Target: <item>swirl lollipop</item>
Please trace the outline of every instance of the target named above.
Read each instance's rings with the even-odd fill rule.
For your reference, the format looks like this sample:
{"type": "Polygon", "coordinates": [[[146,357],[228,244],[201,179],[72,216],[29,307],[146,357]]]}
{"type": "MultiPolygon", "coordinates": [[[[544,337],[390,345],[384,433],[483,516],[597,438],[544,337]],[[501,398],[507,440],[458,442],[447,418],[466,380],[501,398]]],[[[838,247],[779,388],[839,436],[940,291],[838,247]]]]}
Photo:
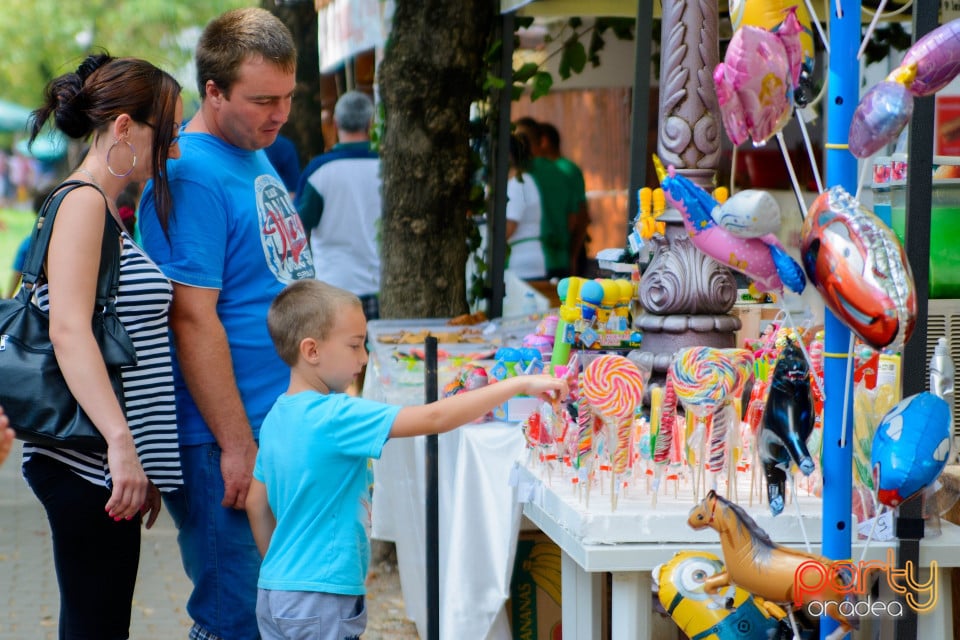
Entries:
{"type": "MultiPolygon", "coordinates": [[[[615,477],[626,472],[629,462],[629,451],[631,446],[629,437],[630,425],[637,407],[642,403],[643,389],[643,375],[639,368],[631,361],[625,357],[617,355],[600,355],[588,364],[584,371],[582,391],[583,396],[595,411],[603,417],[607,435],[605,439],[613,473],[611,473],[611,483],[615,483],[615,477]]],[[[616,509],[616,492],[611,490],[611,508],[616,509]]]]}

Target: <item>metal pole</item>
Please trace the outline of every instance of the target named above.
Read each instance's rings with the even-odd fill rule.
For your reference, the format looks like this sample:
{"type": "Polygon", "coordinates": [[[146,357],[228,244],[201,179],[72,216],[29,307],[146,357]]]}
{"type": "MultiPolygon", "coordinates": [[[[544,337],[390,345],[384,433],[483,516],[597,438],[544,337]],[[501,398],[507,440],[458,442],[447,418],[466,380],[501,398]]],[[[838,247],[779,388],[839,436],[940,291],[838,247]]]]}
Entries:
{"type": "MultiPolygon", "coordinates": [[[[427,640],[439,640],[440,636],[439,562],[439,498],[438,435],[426,435],[425,452],[425,473],[426,499],[425,503],[426,523],[426,594],[427,616],[427,640]]],[[[430,336],[425,339],[425,403],[436,402],[438,396],[438,342],[436,337],[430,336]]]]}
{"type": "Polygon", "coordinates": [[[646,172],[648,157],[649,104],[651,64],[651,44],[654,39],[652,31],[653,27],[653,0],[639,0],[635,30],[635,61],[631,121],[631,137],[630,180],[627,198],[628,202],[628,225],[636,218],[638,210],[637,192],[646,185],[646,172]],[[640,33],[646,27],[646,33],[640,33]]]}
{"type": "MultiPolygon", "coordinates": [[[[911,338],[903,349],[902,364],[902,388],[905,397],[924,391],[927,374],[926,352],[929,284],[929,254],[931,227],[933,141],[934,137],[934,96],[915,99],[908,140],[908,171],[905,220],[904,245],[913,274],[917,301],[917,311],[915,327],[911,338]]],[[[895,529],[898,538],[897,567],[904,568],[909,561],[915,567],[919,567],[919,546],[924,534],[922,512],[923,498],[919,496],[902,504],[898,510],[895,529]]],[[[912,32],[915,41],[938,26],[938,2],[934,0],[916,0],[913,9],[912,32]]],[[[903,615],[897,618],[895,637],[899,640],[917,639],[917,612],[904,603],[903,615]]]]}
{"type": "MultiPolygon", "coordinates": [[[[851,331],[828,310],[825,314],[824,376],[825,392],[823,450],[822,460],[823,490],[822,551],[827,558],[848,560],[851,556],[852,470],[852,411],[844,411],[844,404],[851,405],[852,389],[846,386],[846,373],[851,331]],[[845,446],[841,448],[840,444],[843,433],[845,446]]],[[[828,3],[831,35],[828,80],[826,166],[827,186],[841,186],[850,193],[856,193],[858,176],[857,160],[848,149],[848,133],[853,114],[859,100],[859,62],[857,58],[861,32],[859,0],[842,0],[842,17],[838,15],[833,2],[828,3]]],[[[824,617],[821,622],[820,638],[824,638],[839,626],[831,619],[824,617]]]]}
{"type": "Polygon", "coordinates": [[[509,164],[509,142],[511,122],[512,85],[515,20],[515,12],[501,14],[501,33],[502,47],[499,74],[506,84],[498,93],[497,124],[493,180],[494,188],[493,208],[488,217],[489,270],[490,296],[488,303],[488,317],[497,318],[502,316],[505,289],[504,276],[506,257],[506,194],[509,164]]]}

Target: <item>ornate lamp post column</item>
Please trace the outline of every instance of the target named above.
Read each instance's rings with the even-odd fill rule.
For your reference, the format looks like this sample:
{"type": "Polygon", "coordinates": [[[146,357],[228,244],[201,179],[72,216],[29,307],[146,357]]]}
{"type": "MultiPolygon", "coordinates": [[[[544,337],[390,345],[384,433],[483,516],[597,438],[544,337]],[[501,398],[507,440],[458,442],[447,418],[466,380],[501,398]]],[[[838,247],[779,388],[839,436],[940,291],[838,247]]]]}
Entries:
{"type": "MultiPolygon", "coordinates": [[[[734,332],[740,328],[740,320],[728,314],[736,300],[736,282],[730,270],[699,251],[692,243],[676,210],[669,209],[659,219],[667,223],[665,234],[654,236],[655,253],[643,275],[639,297],[643,312],[635,315],[634,325],[644,333],[642,359],[652,366],[654,378],[662,378],[676,350],[690,346],[735,347],[734,332]]],[[[666,0],[663,4],[662,27],[658,153],[665,166],[670,164],[701,187],[712,188],[719,162],[721,123],[712,72],[719,61],[718,18],[718,0],[666,0]]]]}

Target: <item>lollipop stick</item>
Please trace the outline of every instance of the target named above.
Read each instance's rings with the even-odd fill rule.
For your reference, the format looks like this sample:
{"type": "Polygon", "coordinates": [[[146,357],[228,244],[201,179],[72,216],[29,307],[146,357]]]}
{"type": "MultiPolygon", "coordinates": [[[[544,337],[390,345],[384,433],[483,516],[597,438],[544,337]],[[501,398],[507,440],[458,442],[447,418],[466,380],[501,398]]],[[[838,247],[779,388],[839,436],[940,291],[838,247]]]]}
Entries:
{"type": "MultiPolygon", "coordinates": [[[[801,130],[802,135],[814,177],[817,188],[818,194],[823,193],[824,188],[819,168],[803,115],[799,109],[795,109],[794,113],[801,130]]],[[[801,217],[805,218],[806,211],[801,209],[801,217]]]]}
{"type": "Polygon", "coordinates": [[[802,218],[807,210],[807,206],[803,197],[802,191],[797,178],[782,131],[778,131],[776,135],[777,140],[780,147],[798,204],[801,216],[802,218]]]}
{"type": "Polygon", "coordinates": [[[887,2],[887,0],[881,0],[865,33],[857,55],[857,60],[861,59],[865,51],[865,49],[875,29],[880,17],[884,10],[887,2]]]}

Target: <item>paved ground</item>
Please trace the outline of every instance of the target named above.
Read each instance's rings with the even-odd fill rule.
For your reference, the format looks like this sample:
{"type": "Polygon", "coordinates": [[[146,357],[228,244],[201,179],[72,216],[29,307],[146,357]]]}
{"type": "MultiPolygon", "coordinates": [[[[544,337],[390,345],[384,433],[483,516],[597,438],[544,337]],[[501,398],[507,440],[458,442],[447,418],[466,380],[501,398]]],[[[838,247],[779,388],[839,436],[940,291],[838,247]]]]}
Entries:
{"type": "MultiPolygon", "coordinates": [[[[58,594],[52,561],[48,527],[43,509],[21,477],[19,467],[20,454],[18,445],[6,464],[0,467],[0,640],[53,640],[57,638],[58,594]]],[[[184,608],[190,585],[181,569],[173,524],[164,511],[154,528],[144,532],[140,570],[133,604],[131,640],[166,640],[186,637],[190,622],[184,608]]],[[[417,640],[414,624],[405,619],[403,600],[395,563],[388,559],[373,564],[368,588],[369,622],[365,640],[417,640]]]]}

